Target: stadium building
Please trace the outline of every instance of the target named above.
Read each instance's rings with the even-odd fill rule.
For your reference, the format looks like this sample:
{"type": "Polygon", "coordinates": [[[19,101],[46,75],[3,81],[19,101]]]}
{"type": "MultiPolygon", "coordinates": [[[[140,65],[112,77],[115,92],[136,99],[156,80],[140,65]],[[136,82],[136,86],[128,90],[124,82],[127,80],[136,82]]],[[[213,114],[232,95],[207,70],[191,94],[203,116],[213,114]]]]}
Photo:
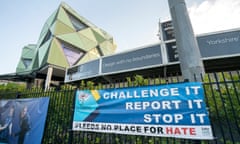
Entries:
{"type": "Polygon", "coordinates": [[[108,55],[112,54],[116,51],[116,46],[114,42],[113,37],[105,31],[99,28],[80,15],[76,12],[69,6],[65,3],[61,3],[57,10],[48,18],[43,27],[38,40],[37,44],[30,44],[23,47],[21,57],[19,61],[16,69],[16,73],[7,75],[0,76],[4,79],[19,81],[27,81],[29,84],[34,82],[39,83],[39,81],[35,81],[36,79],[40,80],[41,79],[45,80],[45,87],[49,87],[51,80],[62,81],[64,80],[65,72],[66,68],[76,65],[108,55]]]}
{"type": "MultiPolygon", "coordinates": [[[[174,34],[174,29],[172,25],[172,21],[168,21],[164,22],[160,22],[159,35],[160,42],[155,44],[145,46],[134,49],[133,50],[115,54],[108,56],[104,56],[96,60],[68,68],[66,73],[65,80],[66,83],[76,83],[80,80],[90,80],[94,82],[100,82],[98,81],[114,83],[135,75],[139,75],[150,78],[153,77],[160,77],[164,78],[172,76],[181,76],[180,63],[178,57],[175,35],[174,34]]],[[[227,71],[238,70],[240,67],[239,63],[240,59],[240,29],[230,29],[232,30],[221,31],[217,32],[198,35],[196,37],[199,49],[201,54],[201,58],[204,64],[205,70],[207,73],[223,71],[227,71]]]]}

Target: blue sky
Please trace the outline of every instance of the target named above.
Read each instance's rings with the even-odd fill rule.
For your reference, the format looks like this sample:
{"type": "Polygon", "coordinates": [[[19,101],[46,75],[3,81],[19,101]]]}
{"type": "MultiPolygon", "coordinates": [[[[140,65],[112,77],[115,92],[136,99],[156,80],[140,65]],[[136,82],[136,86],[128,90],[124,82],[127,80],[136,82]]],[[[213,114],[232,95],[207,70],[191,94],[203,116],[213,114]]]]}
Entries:
{"type": "MultiPolygon", "coordinates": [[[[146,45],[158,42],[158,36],[157,38],[159,18],[162,21],[169,20],[170,16],[168,4],[168,0],[65,0],[66,3],[82,16],[84,17],[94,24],[112,35],[117,45],[117,52],[125,51],[146,45]]],[[[0,26],[1,38],[0,47],[1,51],[0,56],[0,74],[12,73],[15,72],[21,53],[23,47],[28,44],[33,44],[37,42],[39,35],[44,24],[47,19],[58,7],[61,2],[60,0],[15,0],[5,0],[1,2],[0,8],[1,10],[0,17],[1,21],[0,26]]],[[[185,0],[187,5],[194,30],[196,34],[225,30],[233,28],[240,28],[240,22],[238,19],[240,15],[240,2],[237,0],[185,0]]]]}

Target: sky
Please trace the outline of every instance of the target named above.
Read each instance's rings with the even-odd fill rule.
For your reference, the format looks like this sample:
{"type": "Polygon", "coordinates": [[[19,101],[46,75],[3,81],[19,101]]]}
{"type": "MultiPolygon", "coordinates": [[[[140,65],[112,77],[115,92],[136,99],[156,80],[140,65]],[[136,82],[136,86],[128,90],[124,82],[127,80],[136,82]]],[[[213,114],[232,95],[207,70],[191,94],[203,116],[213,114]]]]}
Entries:
{"type": "MultiPolygon", "coordinates": [[[[159,21],[163,22],[171,19],[168,4],[168,0],[65,0],[64,2],[74,9],[76,12],[100,28],[112,35],[117,45],[117,49],[116,53],[133,49],[147,45],[159,42],[158,35],[158,25],[159,21]]],[[[36,44],[43,26],[47,19],[58,7],[62,1],[58,0],[2,0],[0,7],[0,51],[0,74],[14,73],[21,55],[22,48],[26,45],[31,44],[36,44]]],[[[196,35],[206,33],[232,29],[235,28],[240,28],[240,0],[185,0],[194,32],[196,35]]]]}

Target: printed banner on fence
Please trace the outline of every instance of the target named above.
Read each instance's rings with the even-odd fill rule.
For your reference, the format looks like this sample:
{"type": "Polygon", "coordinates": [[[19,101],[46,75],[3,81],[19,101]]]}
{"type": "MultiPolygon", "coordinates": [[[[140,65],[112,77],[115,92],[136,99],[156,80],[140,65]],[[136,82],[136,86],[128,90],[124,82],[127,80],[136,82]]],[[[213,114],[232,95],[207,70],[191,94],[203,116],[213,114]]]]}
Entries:
{"type": "Polygon", "coordinates": [[[38,143],[40,144],[42,139],[47,112],[48,108],[49,100],[48,96],[43,98],[19,99],[17,99],[0,100],[0,143],[21,144],[29,144],[38,143]]]}
{"type": "Polygon", "coordinates": [[[191,83],[187,83],[163,85],[139,87],[96,90],[91,90],[77,91],[76,95],[74,116],[73,121],[73,130],[88,131],[113,133],[137,135],[159,136],[166,137],[170,137],[190,139],[213,139],[212,131],[205,102],[204,101],[204,92],[201,83],[195,82],[191,83]]]}

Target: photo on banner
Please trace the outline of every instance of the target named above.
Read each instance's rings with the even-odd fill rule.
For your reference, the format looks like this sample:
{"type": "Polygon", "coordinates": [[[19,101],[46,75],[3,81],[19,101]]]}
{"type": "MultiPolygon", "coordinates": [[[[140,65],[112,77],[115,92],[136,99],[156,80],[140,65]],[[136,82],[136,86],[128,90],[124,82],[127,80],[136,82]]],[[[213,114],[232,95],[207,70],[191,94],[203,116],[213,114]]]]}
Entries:
{"type": "Polygon", "coordinates": [[[44,129],[47,113],[49,102],[49,97],[43,97],[42,98],[38,98],[16,99],[8,99],[0,100],[0,143],[19,144],[40,144],[42,140],[44,129]]]}
{"type": "Polygon", "coordinates": [[[197,82],[192,82],[188,83],[184,83],[163,85],[159,85],[138,87],[97,90],[81,90],[77,91],[75,101],[75,106],[72,129],[78,131],[88,131],[110,133],[137,135],[157,136],[166,137],[171,137],[189,139],[200,139],[209,140],[214,138],[212,132],[211,124],[210,123],[208,113],[204,99],[204,91],[201,83],[197,82]]]}

